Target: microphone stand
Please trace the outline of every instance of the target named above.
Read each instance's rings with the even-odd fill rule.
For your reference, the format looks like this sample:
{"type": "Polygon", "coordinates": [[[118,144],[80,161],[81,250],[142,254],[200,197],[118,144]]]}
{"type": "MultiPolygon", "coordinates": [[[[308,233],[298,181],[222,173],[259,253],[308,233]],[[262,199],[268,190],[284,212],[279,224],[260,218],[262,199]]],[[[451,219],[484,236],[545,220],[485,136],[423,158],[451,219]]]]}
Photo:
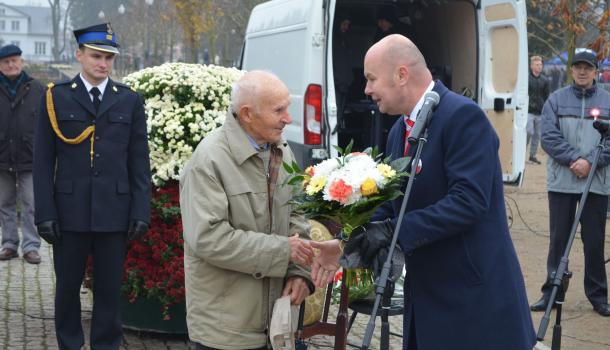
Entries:
{"type": "MultiPolygon", "coordinates": [[[[382,312],[387,314],[391,301],[391,295],[388,296],[385,292],[388,282],[390,274],[392,257],[395,249],[403,218],[416,174],[423,148],[427,140],[428,134],[427,125],[426,125],[422,136],[417,139],[417,147],[416,152],[411,164],[411,170],[399,214],[397,224],[394,231],[392,241],[388,252],[388,256],[384,264],[380,275],[375,282],[375,289],[376,297],[367,327],[365,332],[361,349],[365,350],[369,349],[375,327],[375,322],[382,297],[384,301],[382,308],[382,312]]],[[[381,349],[385,350],[382,345],[381,349]]]]}
{"type": "Polygon", "coordinates": [[[569,238],[563,255],[554,274],[552,276],[552,285],[553,287],[544,315],[541,320],[537,335],[539,341],[543,340],[550,321],[550,315],[553,304],[557,304],[556,322],[553,328],[552,350],[559,350],[561,346],[561,339],[562,329],[561,324],[562,306],[569,283],[569,278],[573,275],[568,269],[569,256],[576,232],[589,192],[597,167],[599,159],[605,147],[604,144],[609,133],[607,129],[599,128],[595,127],[601,133],[601,139],[599,143],[596,147],[594,158],[578,207],[575,219],[574,219],[569,238]]]}

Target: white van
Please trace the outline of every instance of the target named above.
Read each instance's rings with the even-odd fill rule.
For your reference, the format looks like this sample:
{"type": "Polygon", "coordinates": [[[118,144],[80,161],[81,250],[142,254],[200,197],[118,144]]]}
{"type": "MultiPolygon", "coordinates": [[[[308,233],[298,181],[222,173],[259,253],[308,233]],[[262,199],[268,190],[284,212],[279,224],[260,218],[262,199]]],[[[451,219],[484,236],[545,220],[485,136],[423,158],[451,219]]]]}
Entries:
{"type": "Polygon", "coordinates": [[[256,6],[252,11],[247,28],[241,66],[244,70],[263,69],[273,72],[285,82],[291,93],[292,103],[290,107],[293,123],[285,128],[284,134],[301,165],[307,165],[337,154],[333,145],[346,146],[353,138],[355,151],[376,144],[383,150],[387,133],[396,117],[380,115],[375,104],[364,95],[365,79],[363,73],[364,54],[378,37],[378,20],[382,17],[392,17],[393,31],[407,36],[419,47],[436,79],[441,79],[449,89],[473,98],[487,114],[501,140],[499,153],[503,169],[503,179],[507,182],[520,182],[524,171],[526,142],[528,60],[525,0],[273,0],[256,6]],[[343,81],[346,66],[351,81],[346,92],[339,94],[347,98],[342,113],[337,111],[337,95],[334,87],[341,71],[343,81]],[[347,16],[352,24],[346,35],[349,51],[339,54],[333,40],[337,41],[339,22],[347,16]]]}

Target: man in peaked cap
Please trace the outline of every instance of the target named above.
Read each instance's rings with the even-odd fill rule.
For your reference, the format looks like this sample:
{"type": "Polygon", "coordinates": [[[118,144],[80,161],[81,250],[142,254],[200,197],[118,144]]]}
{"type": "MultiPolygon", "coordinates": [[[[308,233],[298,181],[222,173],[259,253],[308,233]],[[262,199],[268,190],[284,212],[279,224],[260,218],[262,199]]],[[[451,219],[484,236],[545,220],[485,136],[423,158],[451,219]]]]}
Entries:
{"type": "Polygon", "coordinates": [[[94,299],[90,339],[91,349],[119,349],[122,333],[119,307],[121,282],[127,241],[140,237],[147,231],[150,220],[150,196],[151,182],[146,121],[142,99],[126,86],[109,78],[115,56],[119,52],[116,36],[108,23],[77,30],[74,33],[79,46],[75,56],[81,65],[81,72],[72,80],[50,85],[42,102],[41,114],[37,124],[34,164],[35,219],[39,235],[53,246],[56,280],[55,325],[59,348],[68,350],[79,349],[84,344],[79,295],[88,255],[93,257],[93,289],[94,299]]]}
{"type": "Polygon", "coordinates": [[[0,221],[2,228],[2,241],[0,249],[0,261],[16,258],[20,240],[18,230],[20,225],[22,236],[21,247],[24,260],[29,263],[36,264],[40,263],[40,256],[38,252],[41,242],[34,225],[34,203],[32,179],[33,139],[35,121],[39,113],[38,106],[45,89],[41,83],[27,75],[22,69],[23,61],[20,48],[15,45],[7,45],[0,48],[0,221]],[[19,203],[20,212],[18,221],[17,203],[19,203]]]}
{"type": "Polygon", "coordinates": [[[596,53],[588,48],[576,49],[571,66],[573,84],[554,91],[543,105],[541,124],[541,145],[548,155],[547,166],[547,186],[549,205],[550,238],[547,259],[547,277],[541,288],[542,296],[538,301],[530,306],[531,311],[545,311],[553,288],[552,282],[557,268],[566,248],[578,207],[582,206],[582,214],[580,222],[585,265],[584,282],[585,293],[595,312],[604,317],[610,317],[610,307],[608,303],[608,287],[604,253],[606,217],[610,192],[610,172],[607,168],[610,164],[610,138],[604,141],[605,148],[601,154],[585,203],[580,202],[593,163],[596,149],[601,140],[601,135],[593,128],[594,119],[599,118],[605,120],[610,120],[610,94],[596,84],[598,62],[596,53]]]}

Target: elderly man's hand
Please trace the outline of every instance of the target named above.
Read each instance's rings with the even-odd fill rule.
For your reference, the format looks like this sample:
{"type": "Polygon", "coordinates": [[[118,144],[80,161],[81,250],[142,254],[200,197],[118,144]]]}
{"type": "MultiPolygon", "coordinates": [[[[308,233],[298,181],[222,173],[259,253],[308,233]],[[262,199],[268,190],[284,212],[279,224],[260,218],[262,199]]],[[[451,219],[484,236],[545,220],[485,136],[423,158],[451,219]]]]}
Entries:
{"type": "Polygon", "coordinates": [[[282,296],[290,296],[291,304],[296,305],[301,304],[310,293],[309,288],[305,279],[301,277],[295,276],[296,277],[291,277],[287,280],[283,290],[282,296]]]}
{"type": "Polygon", "coordinates": [[[590,164],[588,160],[582,158],[578,158],[577,160],[573,162],[570,166],[570,170],[579,178],[585,178],[588,176],[591,169],[591,162],[590,164]]]}
{"type": "Polygon", "coordinates": [[[339,259],[342,253],[340,246],[341,242],[338,240],[334,239],[328,241],[318,242],[312,241],[311,245],[314,249],[318,249],[319,253],[314,258],[311,270],[311,276],[316,287],[322,288],[327,284],[332,282],[336,272],[339,267],[339,259]]]}
{"type": "Polygon", "coordinates": [[[312,264],[314,253],[313,249],[310,244],[310,241],[306,240],[300,239],[298,234],[289,237],[290,249],[290,261],[300,265],[307,268],[312,264]]]}

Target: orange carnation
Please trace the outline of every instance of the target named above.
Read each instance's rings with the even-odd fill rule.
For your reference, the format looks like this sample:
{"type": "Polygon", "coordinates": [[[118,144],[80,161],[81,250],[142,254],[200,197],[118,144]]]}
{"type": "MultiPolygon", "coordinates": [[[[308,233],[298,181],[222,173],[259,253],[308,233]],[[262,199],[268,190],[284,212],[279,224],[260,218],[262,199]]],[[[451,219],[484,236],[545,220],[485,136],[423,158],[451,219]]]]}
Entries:
{"type": "Polygon", "coordinates": [[[348,185],[341,179],[339,179],[331,184],[329,188],[329,193],[332,199],[338,201],[342,203],[346,203],[348,198],[353,192],[352,187],[348,185]]]}

